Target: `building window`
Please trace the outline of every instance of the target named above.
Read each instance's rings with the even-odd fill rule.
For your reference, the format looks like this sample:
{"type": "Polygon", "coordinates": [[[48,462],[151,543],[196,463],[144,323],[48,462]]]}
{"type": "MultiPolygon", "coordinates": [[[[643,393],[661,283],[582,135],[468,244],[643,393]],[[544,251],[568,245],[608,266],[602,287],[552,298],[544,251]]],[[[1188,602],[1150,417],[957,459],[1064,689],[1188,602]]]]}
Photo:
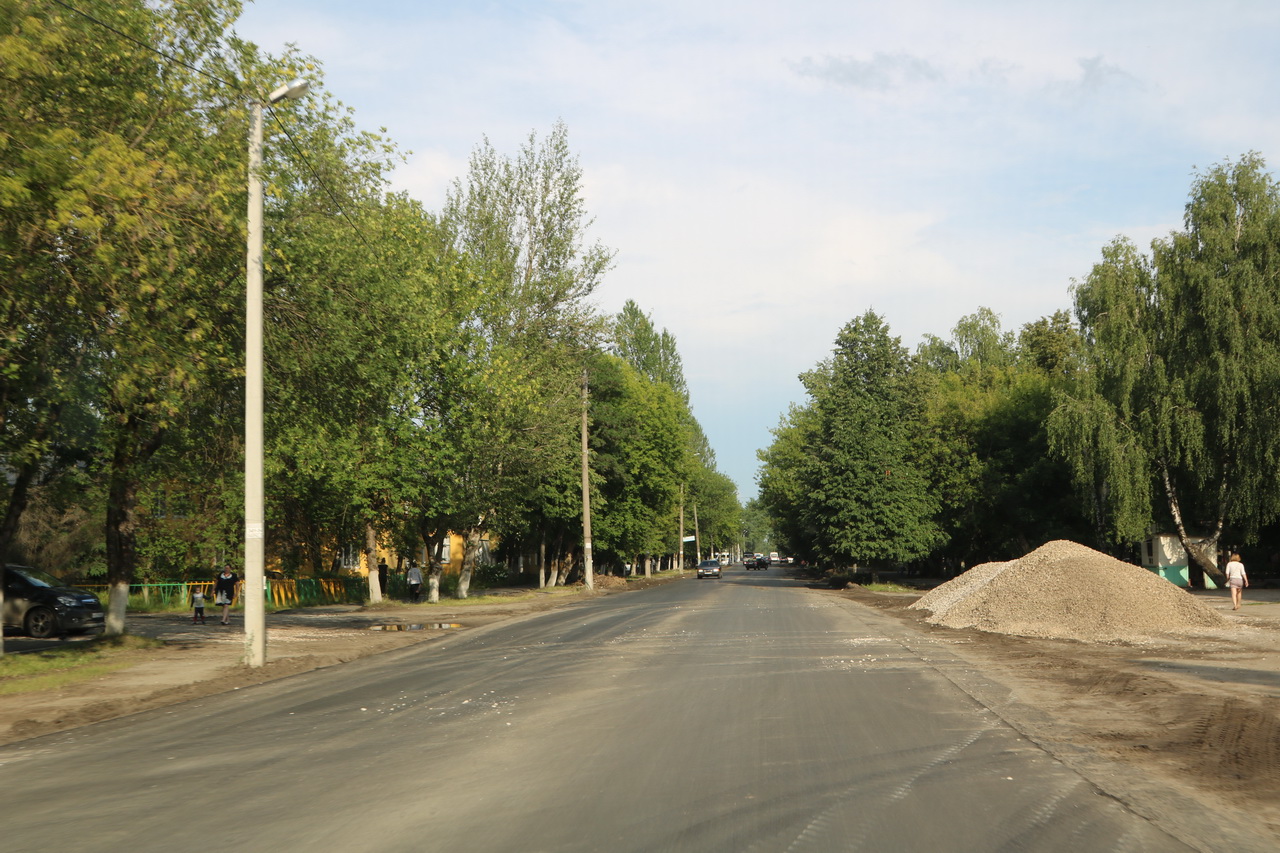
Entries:
{"type": "Polygon", "coordinates": [[[361,553],[360,547],[354,544],[345,544],[341,550],[341,565],[344,570],[353,570],[358,569],[360,565],[361,553]]]}

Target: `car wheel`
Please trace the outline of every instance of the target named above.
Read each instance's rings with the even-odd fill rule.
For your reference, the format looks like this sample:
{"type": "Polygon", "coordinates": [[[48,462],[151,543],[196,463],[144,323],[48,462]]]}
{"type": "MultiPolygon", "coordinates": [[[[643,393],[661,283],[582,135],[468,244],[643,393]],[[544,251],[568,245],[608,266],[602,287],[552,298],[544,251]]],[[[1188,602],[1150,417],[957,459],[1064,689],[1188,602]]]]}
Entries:
{"type": "Polygon", "coordinates": [[[39,606],[31,608],[27,613],[24,622],[26,634],[30,637],[38,639],[43,639],[53,636],[56,630],[56,619],[52,610],[46,607],[39,606]]]}

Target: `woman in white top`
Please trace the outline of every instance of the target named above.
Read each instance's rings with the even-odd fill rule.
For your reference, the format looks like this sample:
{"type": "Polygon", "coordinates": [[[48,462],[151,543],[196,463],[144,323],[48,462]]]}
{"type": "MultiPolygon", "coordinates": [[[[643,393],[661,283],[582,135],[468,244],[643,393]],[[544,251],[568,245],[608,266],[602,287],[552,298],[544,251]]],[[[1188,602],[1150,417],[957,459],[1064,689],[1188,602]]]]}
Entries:
{"type": "Polygon", "coordinates": [[[1238,553],[1231,553],[1230,559],[1225,568],[1225,572],[1228,586],[1231,592],[1233,606],[1233,610],[1239,610],[1241,605],[1243,588],[1248,586],[1248,581],[1244,566],[1238,553]]]}

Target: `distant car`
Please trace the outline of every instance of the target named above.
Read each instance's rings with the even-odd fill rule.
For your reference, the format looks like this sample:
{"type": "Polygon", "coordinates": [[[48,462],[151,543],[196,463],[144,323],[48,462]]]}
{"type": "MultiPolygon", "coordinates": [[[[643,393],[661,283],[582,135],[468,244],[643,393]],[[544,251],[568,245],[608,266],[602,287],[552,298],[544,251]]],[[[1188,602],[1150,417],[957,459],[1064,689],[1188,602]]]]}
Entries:
{"type": "Polygon", "coordinates": [[[762,569],[767,570],[769,563],[768,556],[759,555],[761,556],[754,556],[745,562],[746,569],[758,570],[762,569]]]}
{"type": "Polygon", "coordinates": [[[718,559],[714,559],[700,561],[697,567],[697,578],[711,577],[720,578],[722,568],[718,559]]]}
{"type": "Polygon", "coordinates": [[[91,592],[66,585],[56,577],[38,569],[7,564],[4,569],[3,627],[40,639],[68,633],[81,633],[104,630],[105,614],[99,599],[91,592]]]}

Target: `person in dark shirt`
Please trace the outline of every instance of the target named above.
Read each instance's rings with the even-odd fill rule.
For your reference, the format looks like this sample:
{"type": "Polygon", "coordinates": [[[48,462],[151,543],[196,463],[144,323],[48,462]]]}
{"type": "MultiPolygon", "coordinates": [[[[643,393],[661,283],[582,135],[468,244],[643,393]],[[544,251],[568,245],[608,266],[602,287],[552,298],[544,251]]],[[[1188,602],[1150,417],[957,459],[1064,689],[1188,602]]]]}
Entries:
{"type": "Polygon", "coordinates": [[[235,597],[238,579],[228,564],[216,578],[214,590],[216,604],[222,606],[222,617],[221,624],[229,626],[229,609],[235,597]]]}

